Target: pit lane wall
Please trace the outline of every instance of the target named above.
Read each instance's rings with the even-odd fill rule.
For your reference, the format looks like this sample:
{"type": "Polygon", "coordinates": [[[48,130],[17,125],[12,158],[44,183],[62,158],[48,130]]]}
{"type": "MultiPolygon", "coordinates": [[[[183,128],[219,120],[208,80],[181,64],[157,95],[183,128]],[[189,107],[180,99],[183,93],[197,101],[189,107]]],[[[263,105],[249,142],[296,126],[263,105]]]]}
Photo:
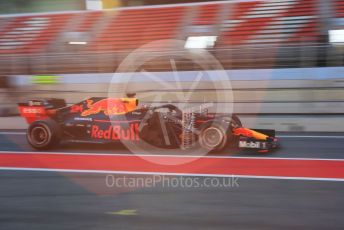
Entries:
{"type": "Polygon", "coordinates": [[[121,97],[125,96],[125,92],[136,92],[142,103],[152,104],[163,103],[173,103],[179,105],[185,101],[189,101],[196,106],[211,102],[216,103],[220,109],[226,110],[233,105],[234,112],[240,114],[244,122],[254,128],[269,128],[274,127],[280,131],[334,131],[339,132],[344,131],[344,76],[344,67],[331,67],[329,68],[299,68],[277,69],[231,70],[223,72],[211,71],[159,72],[149,73],[145,72],[135,73],[110,73],[50,75],[49,81],[45,82],[42,77],[32,76],[12,76],[11,80],[14,87],[10,94],[10,102],[26,100],[28,98],[54,97],[63,98],[69,103],[74,103],[92,96],[102,96],[121,97]],[[195,89],[191,96],[185,92],[190,88],[195,89]]]}

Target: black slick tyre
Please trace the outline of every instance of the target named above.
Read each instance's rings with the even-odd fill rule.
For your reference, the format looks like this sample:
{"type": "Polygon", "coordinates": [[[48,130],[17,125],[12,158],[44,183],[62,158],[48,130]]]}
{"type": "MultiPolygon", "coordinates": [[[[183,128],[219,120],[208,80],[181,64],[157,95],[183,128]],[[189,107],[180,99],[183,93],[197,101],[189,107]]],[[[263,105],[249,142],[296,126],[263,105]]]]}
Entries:
{"type": "Polygon", "coordinates": [[[200,146],[210,152],[219,151],[223,149],[226,146],[228,139],[226,132],[226,131],[220,124],[216,123],[210,123],[212,124],[205,125],[201,130],[198,139],[200,146]]]}
{"type": "Polygon", "coordinates": [[[54,147],[59,144],[61,137],[60,133],[60,129],[58,125],[54,120],[50,119],[45,119],[47,120],[38,120],[32,123],[29,127],[27,131],[27,139],[29,144],[34,148],[38,150],[45,150],[50,149],[54,147]]]}

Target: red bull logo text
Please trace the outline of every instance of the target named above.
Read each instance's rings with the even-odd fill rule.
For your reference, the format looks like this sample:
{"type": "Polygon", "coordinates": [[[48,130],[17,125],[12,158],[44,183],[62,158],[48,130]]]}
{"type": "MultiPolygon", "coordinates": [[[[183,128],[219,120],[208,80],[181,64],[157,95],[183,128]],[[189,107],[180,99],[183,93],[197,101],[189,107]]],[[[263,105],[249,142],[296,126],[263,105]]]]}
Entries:
{"type": "Polygon", "coordinates": [[[98,126],[97,125],[93,125],[91,129],[91,138],[97,139],[112,140],[125,140],[138,141],[140,140],[139,135],[139,125],[140,124],[136,123],[134,124],[130,124],[128,128],[124,128],[119,125],[110,126],[106,129],[102,129],[98,126]]]}

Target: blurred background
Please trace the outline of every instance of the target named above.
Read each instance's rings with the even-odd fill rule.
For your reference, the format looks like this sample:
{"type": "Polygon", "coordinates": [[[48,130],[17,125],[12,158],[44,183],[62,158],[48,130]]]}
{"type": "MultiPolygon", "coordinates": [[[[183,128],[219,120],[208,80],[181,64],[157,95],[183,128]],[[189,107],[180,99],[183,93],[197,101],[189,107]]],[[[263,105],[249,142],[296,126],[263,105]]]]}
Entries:
{"type": "MultiPolygon", "coordinates": [[[[183,57],[183,53],[207,51],[219,61],[230,77],[232,88],[227,90],[234,95],[234,112],[239,114],[245,124],[254,128],[274,128],[280,131],[323,131],[340,132],[344,130],[344,0],[244,0],[210,1],[183,0],[179,1],[155,0],[19,0],[7,1],[1,0],[0,5],[0,123],[0,129],[25,129],[25,123],[19,118],[16,103],[31,98],[51,97],[64,98],[70,104],[92,96],[107,96],[109,84],[113,77],[118,77],[117,85],[126,83],[120,80],[123,75],[118,67],[129,53],[153,41],[146,54],[151,60],[133,71],[138,72],[131,82],[132,86],[131,90],[138,92],[138,98],[143,97],[144,92],[157,88],[140,71],[152,72],[158,78],[169,82],[173,77],[170,72],[178,71],[183,86],[186,90],[199,71],[207,71],[208,76],[218,69],[204,59],[200,64],[183,57]],[[176,40],[184,42],[182,46],[174,44],[176,40]]],[[[213,89],[206,88],[209,82],[205,81],[199,86],[202,92],[193,96],[192,100],[196,102],[207,101],[230,103],[214,97],[213,89]]],[[[165,101],[179,103],[166,95],[165,101]]]]}

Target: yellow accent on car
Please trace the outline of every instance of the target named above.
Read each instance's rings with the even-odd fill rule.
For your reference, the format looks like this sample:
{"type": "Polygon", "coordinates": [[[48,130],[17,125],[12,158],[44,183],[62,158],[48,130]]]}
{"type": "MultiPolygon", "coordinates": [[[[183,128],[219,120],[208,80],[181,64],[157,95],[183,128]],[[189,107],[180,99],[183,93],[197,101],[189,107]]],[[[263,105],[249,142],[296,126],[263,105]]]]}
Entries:
{"type": "Polygon", "coordinates": [[[122,101],[124,102],[127,109],[127,112],[130,112],[136,109],[138,104],[138,99],[136,98],[121,98],[121,102],[122,101]]]}
{"type": "Polygon", "coordinates": [[[266,135],[253,130],[251,130],[253,137],[258,140],[265,140],[269,137],[266,135]]]}

